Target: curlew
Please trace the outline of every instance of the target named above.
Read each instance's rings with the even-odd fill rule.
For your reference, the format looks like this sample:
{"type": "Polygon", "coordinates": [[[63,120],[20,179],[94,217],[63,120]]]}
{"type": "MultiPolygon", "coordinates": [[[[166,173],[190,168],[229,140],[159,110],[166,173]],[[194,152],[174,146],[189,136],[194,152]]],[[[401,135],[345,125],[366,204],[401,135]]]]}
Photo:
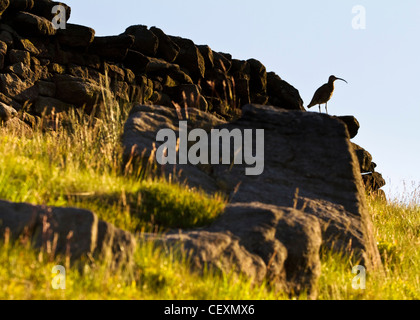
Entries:
{"type": "Polygon", "coordinates": [[[321,113],[321,105],[325,103],[326,110],[327,115],[328,113],[328,107],[327,109],[328,102],[331,98],[334,92],[334,83],[336,80],[340,80],[346,82],[347,84],[347,81],[343,79],[335,77],[336,76],[330,76],[329,80],[327,84],[325,84],[316,91],[313,98],[311,102],[308,106],[308,108],[311,108],[316,105],[319,105],[319,110],[321,113]]]}

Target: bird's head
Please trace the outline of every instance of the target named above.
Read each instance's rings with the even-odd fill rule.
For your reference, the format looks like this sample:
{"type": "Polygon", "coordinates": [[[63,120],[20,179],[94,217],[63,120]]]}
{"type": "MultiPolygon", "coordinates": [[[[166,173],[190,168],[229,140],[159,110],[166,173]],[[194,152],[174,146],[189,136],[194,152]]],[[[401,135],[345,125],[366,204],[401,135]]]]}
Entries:
{"type": "Polygon", "coordinates": [[[340,80],[345,82],[348,83],[346,80],[339,78],[338,78],[333,75],[331,77],[330,75],[329,82],[329,83],[333,83],[337,80],[340,80]]]}

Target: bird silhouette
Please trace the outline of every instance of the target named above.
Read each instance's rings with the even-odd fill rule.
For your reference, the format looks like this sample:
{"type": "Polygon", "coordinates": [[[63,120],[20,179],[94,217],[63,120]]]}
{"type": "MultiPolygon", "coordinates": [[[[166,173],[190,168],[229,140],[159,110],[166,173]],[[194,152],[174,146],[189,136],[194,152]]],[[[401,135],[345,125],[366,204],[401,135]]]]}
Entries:
{"type": "Polygon", "coordinates": [[[328,113],[328,107],[327,109],[328,102],[331,98],[334,92],[334,83],[336,80],[340,80],[346,82],[347,84],[347,81],[343,79],[335,77],[333,75],[329,77],[329,81],[321,87],[316,91],[313,98],[311,102],[308,106],[309,109],[313,107],[314,106],[319,105],[319,110],[321,113],[321,105],[325,103],[326,110],[327,115],[328,113]]]}

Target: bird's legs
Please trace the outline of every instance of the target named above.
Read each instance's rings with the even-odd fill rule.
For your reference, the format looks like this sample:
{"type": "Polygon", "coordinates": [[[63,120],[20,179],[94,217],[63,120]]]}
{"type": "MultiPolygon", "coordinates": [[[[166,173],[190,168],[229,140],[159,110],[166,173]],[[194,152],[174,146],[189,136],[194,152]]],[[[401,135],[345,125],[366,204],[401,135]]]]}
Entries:
{"type": "Polygon", "coordinates": [[[328,103],[326,103],[326,113],[328,116],[328,103]]]}
{"type": "Polygon", "coordinates": [[[321,114],[321,105],[319,103],[319,111],[321,114]]]}

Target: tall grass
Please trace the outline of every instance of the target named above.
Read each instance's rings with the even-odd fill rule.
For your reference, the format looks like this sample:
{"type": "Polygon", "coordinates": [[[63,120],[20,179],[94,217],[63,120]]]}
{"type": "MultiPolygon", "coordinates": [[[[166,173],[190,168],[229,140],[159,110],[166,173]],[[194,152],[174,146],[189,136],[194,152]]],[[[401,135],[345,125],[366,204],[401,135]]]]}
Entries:
{"type": "MultiPolygon", "coordinates": [[[[76,111],[70,114],[45,117],[30,132],[11,128],[0,128],[0,198],[16,202],[29,202],[43,205],[74,206],[93,210],[100,218],[128,231],[153,230],[158,226],[162,230],[173,227],[189,228],[207,225],[222,212],[225,205],[225,199],[219,195],[209,196],[198,190],[191,190],[177,183],[170,182],[160,177],[136,174],[136,170],[126,170],[122,166],[122,149],[120,141],[129,106],[121,106],[107,97],[100,119],[76,111]]],[[[275,292],[265,285],[255,286],[246,277],[214,273],[206,270],[201,274],[192,272],[187,259],[178,253],[164,250],[148,242],[140,242],[131,268],[110,269],[107,261],[84,262],[67,270],[66,290],[52,290],[51,285],[52,275],[51,270],[54,265],[64,263],[61,257],[52,260],[29,247],[28,243],[9,243],[9,239],[0,239],[0,299],[268,299],[284,299],[282,292],[275,292]]],[[[420,254],[418,248],[420,244],[420,209],[415,196],[410,205],[393,201],[388,203],[369,198],[369,208],[372,215],[377,239],[385,272],[372,271],[368,276],[366,290],[355,290],[351,287],[353,276],[350,260],[347,256],[325,251],[321,253],[322,273],[318,288],[320,299],[420,299],[420,254]]]]}
{"type": "Polygon", "coordinates": [[[127,106],[122,107],[114,100],[108,99],[101,111],[101,119],[85,115],[81,110],[71,111],[67,114],[54,114],[43,118],[33,129],[31,133],[18,129],[0,128],[0,174],[0,198],[16,202],[28,202],[41,205],[74,206],[93,210],[101,218],[129,231],[137,231],[147,226],[153,227],[157,224],[163,228],[181,227],[190,228],[208,224],[222,212],[225,202],[221,195],[208,196],[199,190],[193,190],[174,182],[170,182],[159,176],[153,175],[142,175],[123,167],[123,153],[121,138],[125,121],[129,110],[127,106]]]}

